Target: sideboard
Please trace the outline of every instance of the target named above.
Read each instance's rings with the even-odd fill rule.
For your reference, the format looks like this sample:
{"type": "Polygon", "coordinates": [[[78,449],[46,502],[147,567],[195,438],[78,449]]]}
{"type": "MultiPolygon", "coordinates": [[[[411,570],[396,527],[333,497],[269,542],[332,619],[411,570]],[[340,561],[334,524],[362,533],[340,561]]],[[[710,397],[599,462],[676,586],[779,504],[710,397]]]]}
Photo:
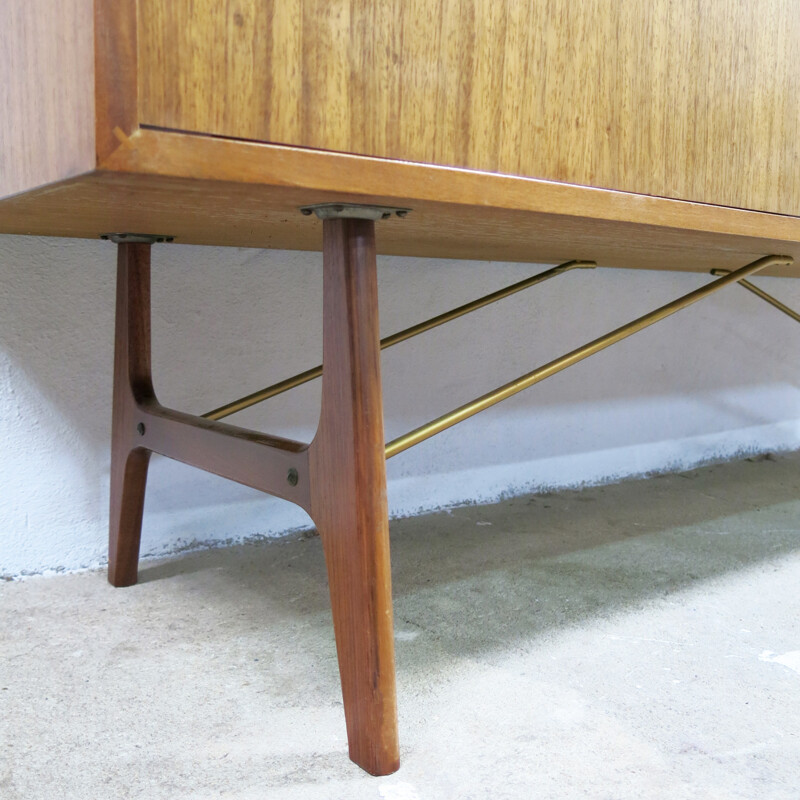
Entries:
{"type": "Polygon", "coordinates": [[[293,501],[311,513],[325,548],[351,758],[374,775],[396,770],[398,758],[385,458],[755,272],[793,276],[800,247],[800,20],[795,0],[527,0],[229,0],[5,0],[0,10],[0,233],[109,238],[118,244],[118,271],[112,438],[109,579],[116,587],[135,583],[148,459],[156,451],[293,501]],[[376,253],[558,264],[542,280],[568,269],[589,266],[714,271],[722,277],[392,443],[384,443],[378,342],[376,253]],[[269,390],[199,418],[160,406],[150,371],[150,250],[162,241],[323,251],[323,365],[269,390]],[[219,421],[238,408],[321,375],[323,384],[319,430],[311,443],[290,441],[219,421]]]}

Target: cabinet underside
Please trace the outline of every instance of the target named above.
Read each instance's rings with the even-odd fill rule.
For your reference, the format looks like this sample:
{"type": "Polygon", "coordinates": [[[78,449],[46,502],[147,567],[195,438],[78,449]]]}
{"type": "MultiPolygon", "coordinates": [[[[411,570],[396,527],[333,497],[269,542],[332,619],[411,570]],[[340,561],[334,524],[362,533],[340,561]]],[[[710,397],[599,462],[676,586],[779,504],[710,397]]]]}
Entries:
{"type": "Polygon", "coordinates": [[[180,243],[319,250],[321,246],[320,222],[300,214],[298,207],[315,203],[344,201],[413,208],[407,218],[383,222],[377,235],[380,253],[449,258],[558,263],[574,259],[594,260],[602,266],[684,270],[735,268],[769,253],[792,255],[800,262],[800,218],[740,210],[477,172],[156,131],[140,130],[107,161],[107,168],[0,202],[0,233],[95,237],[110,230],[170,234],[180,243]]]}

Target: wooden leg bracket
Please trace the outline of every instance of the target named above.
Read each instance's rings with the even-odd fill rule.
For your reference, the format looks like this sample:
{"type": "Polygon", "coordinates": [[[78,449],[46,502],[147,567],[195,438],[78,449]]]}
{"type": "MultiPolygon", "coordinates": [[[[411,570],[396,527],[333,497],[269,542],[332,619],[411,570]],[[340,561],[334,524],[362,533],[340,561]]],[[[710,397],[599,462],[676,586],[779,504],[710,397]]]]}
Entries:
{"type": "Polygon", "coordinates": [[[165,408],[158,403],[152,384],[150,349],[150,243],[119,243],[112,429],[111,490],[109,540],[109,582],[118,587],[136,583],[147,468],[151,452],[159,453],[291,501],[305,508],[317,525],[325,552],[351,759],[371,774],[386,775],[399,767],[385,466],[380,373],[374,221],[359,219],[332,219],[324,221],[324,320],[322,409],[318,432],[310,445],[264,434],[165,408]]]}
{"type": "Polygon", "coordinates": [[[155,452],[292,501],[306,509],[310,509],[308,445],[204,419],[163,407],[157,401],[152,385],[150,347],[150,243],[118,244],[117,304],[113,402],[109,564],[109,581],[117,587],[136,583],[140,535],[149,453],[155,452]],[[294,470],[297,480],[289,483],[289,470],[294,470]]]}

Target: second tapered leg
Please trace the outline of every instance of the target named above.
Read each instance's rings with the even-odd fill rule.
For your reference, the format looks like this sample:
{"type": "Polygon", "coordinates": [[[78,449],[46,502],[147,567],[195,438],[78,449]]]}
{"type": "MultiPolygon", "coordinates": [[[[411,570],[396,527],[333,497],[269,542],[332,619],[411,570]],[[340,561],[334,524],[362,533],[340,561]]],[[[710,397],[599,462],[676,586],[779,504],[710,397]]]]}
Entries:
{"type": "Polygon", "coordinates": [[[371,774],[386,775],[399,767],[390,568],[378,324],[374,223],[366,220],[338,219],[324,221],[323,389],[320,428],[310,448],[311,510],[323,542],[328,572],[335,633],[351,759],[371,774]]]}

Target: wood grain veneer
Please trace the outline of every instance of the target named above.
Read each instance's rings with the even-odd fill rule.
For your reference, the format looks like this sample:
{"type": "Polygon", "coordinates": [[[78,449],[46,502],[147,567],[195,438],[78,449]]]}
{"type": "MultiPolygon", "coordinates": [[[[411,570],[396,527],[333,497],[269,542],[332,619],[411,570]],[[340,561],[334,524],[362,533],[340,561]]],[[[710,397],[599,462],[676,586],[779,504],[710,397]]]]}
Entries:
{"type": "Polygon", "coordinates": [[[626,4],[624,21],[615,2],[595,0],[516,3],[481,0],[387,3],[362,0],[212,3],[208,0],[95,0],[68,0],[52,9],[41,0],[11,0],[0,8],[5,17],[0,62],[15,80],[0,82],[11,112],[0,120],[0,232],[92,237],[108,230],[167,232],[188,243],[309,249],[321,248],[320,224],[296,216],[298,205],[337,200],[411,206],[416,210],[404,224],[381,226],[380,252],[443,257],[553,262],[583,257],[610,266],[680,269],[733,268],[769,252],[799,256],[800,217],[726,208],[718,203],[793,210],[800,201],[796,62],[784,39],[795,35],[800,15],[788,14],[789,0],[746,0],[733,4],[693,0],[692,13],[679,20],[689,1],[626,4]],[[625,187],[629,174],[637,193],[382,157],[392,153],[521,172],[541,157],[545,177],[625,187]],[[297,139],[297,147],[148,128],[154,122],[266,137],[297,139]],[[556,113],[570,99],[585,107],[580,125],[568,126],[556,113]],[[379,158],[312,149],[316,144],[377,152],[379,158]],[[657,75],[673,77],[681,97],[672,97],[672,83],[654,81],[657,75]],[[386,91],[402,78],[404,87],[390,103],[386,91]],[[727,197],[714,187],[733,186],[745,195],[727,197]],[[534,115],[530,92],[544,92],[534,115]],[[614,49],[610,46],[608,20],[614,20],[614,49]],[[596,127],[613,110],[613,126],[596,127]],[[680,201],[651,194],[679,194],[680,201]]]}
{"type": "Polygon", "coordinates": [[[97,162],[101,163],[120,146],[127,146],[127,137],[135,133],[139,126],[137,71],[138,53],[137,0],[94,0],[95,56],[96,136],[97,162]]]}
{"type": "Polygon", "coordinates": [[[139,87],[142,125],[428,163],[457,166],[744,208],[800,214],[800,60],[794,57],[800,37],[800,17],[796,0],[628,0],[375,0],[236,0],[139,0],[139,87]]]}
{"type": "Polygon", "coordinates": [[[3,0],[0,4],[0,150],[0,198],[86,172],[95,167],[94,114],[93,0],[3,0]]]}

